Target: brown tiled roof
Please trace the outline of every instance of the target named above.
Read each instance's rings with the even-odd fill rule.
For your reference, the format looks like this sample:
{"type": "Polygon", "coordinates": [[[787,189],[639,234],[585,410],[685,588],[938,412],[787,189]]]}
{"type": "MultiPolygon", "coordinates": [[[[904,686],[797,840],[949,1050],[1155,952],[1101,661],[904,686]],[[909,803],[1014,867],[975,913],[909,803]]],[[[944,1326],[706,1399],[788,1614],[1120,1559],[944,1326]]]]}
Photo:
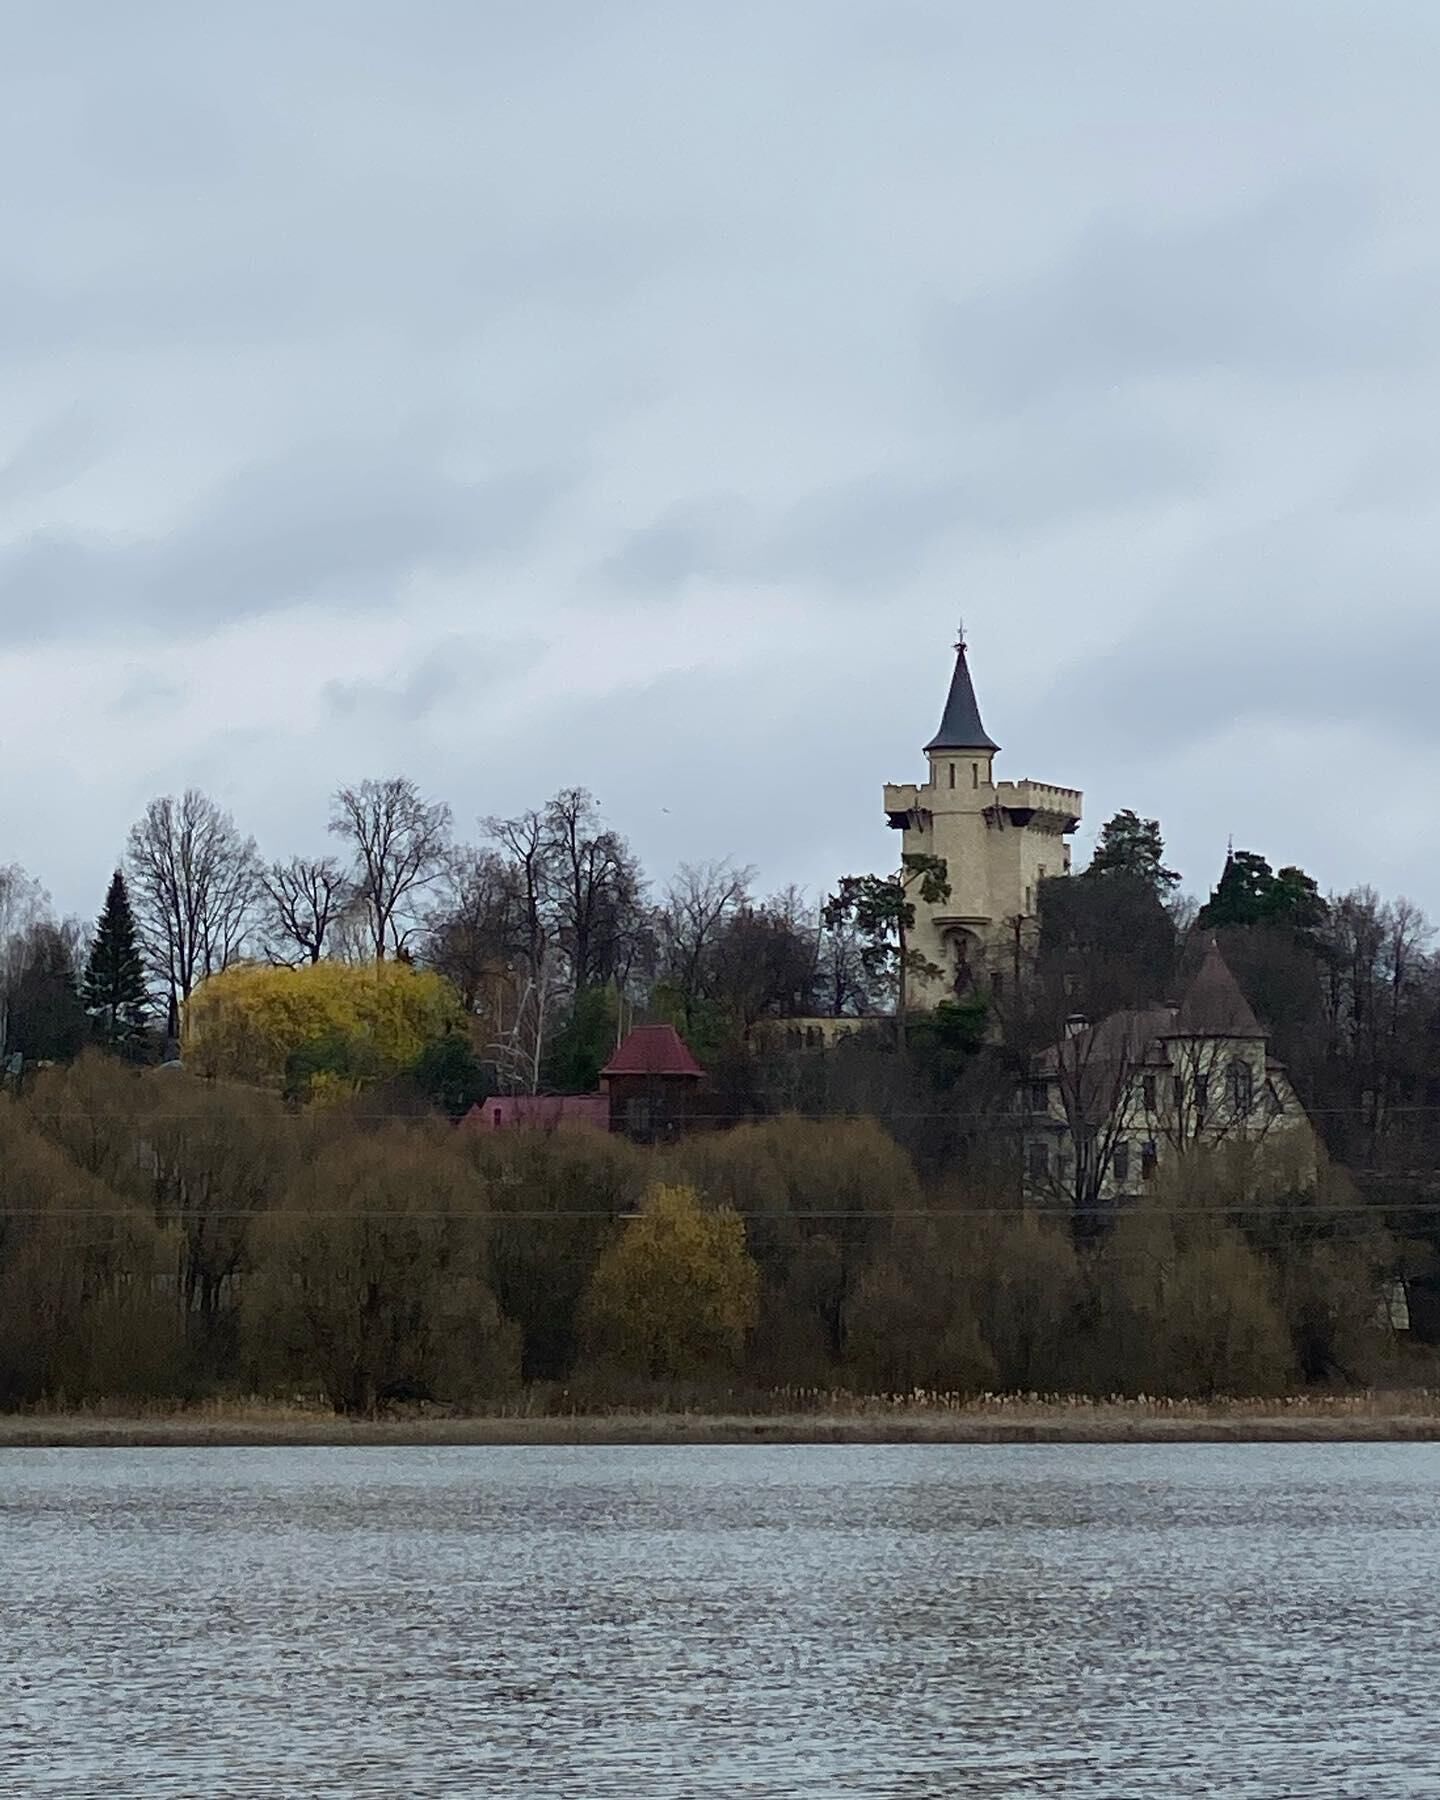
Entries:
{"type": "Polygon", "coordinates": [[[601,1071],[602,1077],[652,1075],[703,1078],[705,1072],[695,1059],[675,1028],[670,1025],[638,1026],[626,1037],[610,1061],[601,1071]]]}

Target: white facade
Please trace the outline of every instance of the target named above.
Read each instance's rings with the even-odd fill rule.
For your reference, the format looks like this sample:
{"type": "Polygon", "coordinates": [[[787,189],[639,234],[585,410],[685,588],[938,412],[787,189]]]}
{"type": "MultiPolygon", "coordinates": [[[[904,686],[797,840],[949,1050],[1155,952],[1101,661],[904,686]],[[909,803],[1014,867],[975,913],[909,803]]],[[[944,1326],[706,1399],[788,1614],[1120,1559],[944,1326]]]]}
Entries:
{"type": "Polygon", "coordinates": [[[1173,1159],[1191,1149],[1287,1141],[1297,1154],[1296,1176],[1311,1181],[1315,1168],[1315,1142],[1309,1121],[1282,1065],[1269,1055],[1267,1037],[1212,942],[1199,971],[1178,1005],[1121,1012],[1093,1025],[1076,1020],[1064,1039],[1037,1058],[1023,1092],[1025,1189],[1029,1196],[1063,1198],[1083,1207],[1135,1196],[1173,1159]]]}

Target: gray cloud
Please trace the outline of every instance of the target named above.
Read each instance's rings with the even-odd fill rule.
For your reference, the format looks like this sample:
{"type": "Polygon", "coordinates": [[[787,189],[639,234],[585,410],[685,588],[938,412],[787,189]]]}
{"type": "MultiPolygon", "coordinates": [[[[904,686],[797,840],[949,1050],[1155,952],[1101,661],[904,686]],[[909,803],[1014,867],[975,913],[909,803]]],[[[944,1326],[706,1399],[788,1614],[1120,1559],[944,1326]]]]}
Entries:
{"type": "Polygon", "coordinates": [[[187,636],[229,621],[318,601],[362,608],[392,602],[403,580],[418,573],[451,571],[515,557],[529,548],[575,480],[567,471],[514,472],[469,482],[395,457],[360,454],[334,445],[307,449],[273,463],[242,470],[170,534],[131,542],[51,529],[34,532],[0,555],[0,635],[24,639],[85,630],[119,633],[148,624],[187,636]]]}
{"type": "Polygon", "coordinates": [[[1327,526],[1327,516],[1306,512],[1215,544],[1165,586],[1139,622],[1066,672],[1066,687],[1087,697],[1093,744],[1174,753],[1255,725],[1354,728],[1423,748],[1436,744],[1435,668],[1440,667],[1440,581],[1435,570],[1408,548],[1386,543],[1383,527],[1345,539],[1327,526]],[[1377,629],[1371,597],[1383,585],[1387,615],[1377,629]]]}
{"type": "Polygon", "coordinates": [[[691,580],[818,584],[839,597],[864,600],[881,587],[911,578],[950,540],[960,545],[1032,537],[1091,516],[1121,513],[1204,492],[1217,466],[1214,448],[1202,432],[1180,430],[1116,402],[1100,408],[1053,407],[1042,428],[1024,435],[1003,427],[972,433],[967,455],[947,445],[942,467],[917,467],[903,475],[884,469],[824,487],[764,516],[758,507],[720,498],[669,509],[648,526],[631,532],[597,572],[615,588],[648,595],[675,594],[691,580]]]}
{"type": "Polygon", "coordinates": [[[94,464],[102,449],[94,424],[74,405],[35,424],[23,436],[9,456],[0,461],[0,509],[46,495],[68,484],[94,464]]]}
{"type": "Polygon", "coordinates": [[[585,780],[655,865],[720,852],[814,886],[889,857],[876,787],[911,773],[943,695],[955,613],[966,613],[983,704],[1008,771],[1085,785],[1094,816],[1130,803],[1162,814],[1199,886],[1228,830],[1273,835],[1324,879],[1392,879],[1440,912],[1440,856],[1371,802],[1392,767],[1419,785],[1440,777],[1425,671],[1434,665],[1440,457],[1440,126],[1431,95],[1440,13],[1400,0],[1365,17],[1340,4],[958,8],[949,0],[472,5],[460,1],[79,5],[17,19],[0,63],[0,164],[10,171],[0,262],[0,684],[2,860],[28,862],[66,904],[92,914],[126,825],[155,788],[207,785],[276,853],[324,836],[325,796],[338,779],[403,765],[467,816],[529,804],[562,781],[585,780]],[[1352,745],[1311,805],[1317,733],[1352,745]]]}
{"type": "Polygon", "coordinates": [[[1082,230],[1062,255],[1037,275],[977,293],[947,309],[935,335],[938,365],[958,395],[1001,410],[1048,403],[1060,392],[1102,393],[1126,383],[1182,375],[1240,375],[1263,383],[1343,371],[1395,369],[1437,343],[1439,283],[1429,255],[1420,266],[1387,273],[1378,252],[1383,223],[1382,200],[1341,182],[1316,180],[1282,187],[1239,209],[1179,222],[1161,216],[1141,223],[1103,216],[1082,230]]]}
{"type": "Polygon", "coordinates": [[[535,644],[515,643],[499,644],[458,636],[444,640],[411,665],[384,678],[327,682],[323,692],[324,704],[337,719],[387,727],[416,724],[464,695],[472,700],[491,693],[502,683],[516,680],[535,666],[541,652],[535,644]]]}
{"type": "Polygon", "coordinates": [[[647,526],[629,531],[619,548],[599,565],[597,573],[618,590],[647,594],[675,590],[694,577],[725,577],[735,572],[740,559],[740,547],[752,527],[751,510],[740,502],[715,499],[669,508],[647,526]]]}
{"type": "Polygon", "coordinates": [[[163,677],[152,670],[141,668],[132,673],[107,707],[110,716],[120,720],[137,715],[153,715],[177,708],[184,700],[184,689],[178,684],[163,677]]]}

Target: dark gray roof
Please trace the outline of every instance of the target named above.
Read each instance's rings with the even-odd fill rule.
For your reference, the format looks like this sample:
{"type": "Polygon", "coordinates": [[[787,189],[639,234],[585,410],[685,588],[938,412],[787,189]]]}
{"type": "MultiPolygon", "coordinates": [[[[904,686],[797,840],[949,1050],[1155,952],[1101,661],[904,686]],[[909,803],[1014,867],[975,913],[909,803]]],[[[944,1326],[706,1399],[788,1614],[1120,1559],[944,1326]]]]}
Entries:
{"type": "Polygon", "coordinates": [[[956,664],[940,726],[936,734],[924,748],[927,753],[938,750],[973,749],[996,751],[999,747],[984,730],[967,662],[964,641],[957,645],[956,664]]]}
{"type": "Polygon", "coordinates": [[[1113,1111],[1119,1092],[1135,1074],[1152,1067],[1168,1068],[1164,1043],[1175,1018],[1175,1008],[1157,1005],[1119,1011],[1094,1024],[1081,1027],[1074,1035],[1042,1052],[1033,1063],[1034,1074],[1052,1078],[1064,1073],[1072,1104],[1080,1115],[1095,1124],[1103,1121],[1113,1111]]]}
{"type": "Polygon", "coordinates": [[[1212,937],[1200,968],[1181,1000],[1174,1028],[1177,1035],[1259,1038],[1265,1034],[1222,955],[1216,942],[1212,937]]]}

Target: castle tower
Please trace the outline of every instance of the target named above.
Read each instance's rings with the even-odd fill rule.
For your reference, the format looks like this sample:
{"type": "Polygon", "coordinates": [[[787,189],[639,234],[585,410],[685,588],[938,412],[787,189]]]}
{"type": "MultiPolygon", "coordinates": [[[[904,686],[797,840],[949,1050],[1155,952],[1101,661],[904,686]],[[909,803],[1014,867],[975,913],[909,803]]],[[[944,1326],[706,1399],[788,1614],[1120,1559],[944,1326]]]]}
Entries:
{"type": "Polygon", "coordinates": [[[972,987],[998,985],[1013,960],[1016,941],[1034,928],[1040,881],[1070,871],[1070,848],[1065,838],[1079,826],[1083,797],[1079,791],[1031,781],[995,782],[994,761],[999,749],[982,724],[962,634],[956,645],[956,661],[940,725],[925,749],[929,776],[923,784],[887,784],[883,796],[889,825],[902,833],[902,852],[943,858],[952,892],[947,900],[929,905],[911,890],[916,916],[909,947],[941,971],[937,977],[912,975],[907,987],[910,1006],[931,1007],[972,987]]]}

